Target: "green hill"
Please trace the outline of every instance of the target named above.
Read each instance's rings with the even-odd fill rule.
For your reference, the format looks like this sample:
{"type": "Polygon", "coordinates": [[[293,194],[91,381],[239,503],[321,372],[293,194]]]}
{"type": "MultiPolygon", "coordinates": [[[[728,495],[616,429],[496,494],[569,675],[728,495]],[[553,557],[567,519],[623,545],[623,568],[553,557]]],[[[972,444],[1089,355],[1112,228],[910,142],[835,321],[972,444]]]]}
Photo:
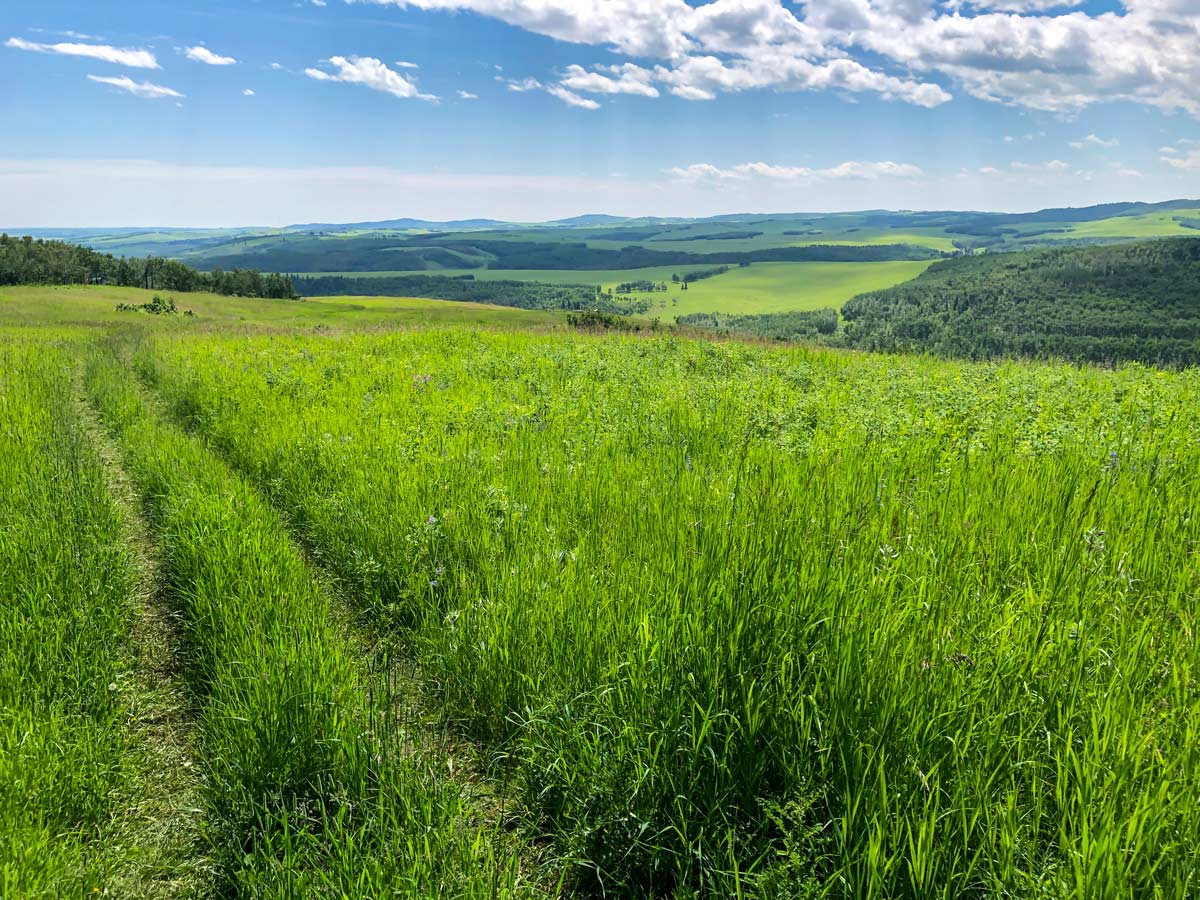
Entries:
{"type": "Polygon", "coordinates": [[[1130,244],[968,256],[936,263],[914,280],[886,289],[863,294],[847,302],[841,311],[846,322],[841,341],[861,349],[926,351],[969,359],[1009,356],[1058,357],[1072,360],[1110,363],[1135,360],[1164,365],[1200,365],[1200,239],[1173,239],[1130,244]]]}

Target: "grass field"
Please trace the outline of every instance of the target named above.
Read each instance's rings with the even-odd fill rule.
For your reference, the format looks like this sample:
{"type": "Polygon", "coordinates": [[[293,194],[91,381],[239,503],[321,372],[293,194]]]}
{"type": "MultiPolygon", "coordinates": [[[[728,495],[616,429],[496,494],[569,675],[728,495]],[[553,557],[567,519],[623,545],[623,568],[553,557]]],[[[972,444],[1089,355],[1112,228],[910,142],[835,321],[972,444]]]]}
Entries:
{"type": "Polygon", "coordinates": [[[1159,237],[1196,237],[1200,231],[1183,227],[1176,219],[1181,218],[1200,219],[1200,209],[1153,213],[1145,215],[1113,218],[1092,222],[1064,224],[1065,233],[1056,237],[1086,239],[1097,238],[1138,240],[1159,237]]]}
{"type": "Polygon", "coordinates": [[[1031,900],[1194,896],[1200,867],[1200,650],[1195,637],[1199,571],[1200,372],[968,363],[690,340],[586,334],[494,310],[335,301],[316,318],[283,319],[270,301],[197,299],[196,321],[81,314],[95,291],[0,291],[0,440],[5,462],[1,583],[14,592],[41,566],[63,585],[19,593],[39,617],[7,615],[0,628],[10,650],[3,674],[6,824],[32,803],[37,827],[8,829],[0,850],[6,897],[117,893],[124,856],[137,840],[107,841],[105,829],[132,801],[128,718],[119,713],[130,623],[128,563],[82,408],[89,403],[141,498],[164,568],[163,602],[176,612],[185,668],[175,677],[193,699],[202,802],[194,811],[213,870],[206,897],[628,897],[1027,898],[1031,900]],[[48,786],[20,793],[10,748],[31,746],[48,786]],[[58,768],[49,747],[78,745],[68,726],[96,736],[58,768]],[[42,859],[53,880],[18,882],[25,859],[42,859]],[[82,772],[95,787],[84,792],[53,787],[82,772]],[[32,629],[87,639],[28,641],[32,629]]]}
{"type": "MultiPolygon", "coordinates": [[[[479,324],[536,327],[561,322],[561,316],[550,313],[469,303],[449,304],[428,299],[369,297],[322,297],[302,301],[241,298],[202,293],[172,294],[180,309],[193,310],[196,319],[172,318],[156,322],[161,327],[186,329],[216,325],[285,328],[322,327],[366,327],[394,325],[479,324]]],[[[146,323],[148,316],[115,310],[119,303],[138,305],[149,302],[156,292],[137,289],[91,286],[32,287],[0,287],[0,328],[99,326],[146,323]]]]}
{"type": "Polygon", "coordinates": [[[698,312],[718,312],[734,314],[753,314],[841,307],[844,302],[861,293],[892,286],[916,277],[930,265],[930,261],[873,263],[756,263],[747,267],[733,267],[727,273],[690,283],[686,291],[671,281],[672,275],[713,268],[709,266],[660,267],[611,271],[533,270],[447,270],[434,273],[404,272],[362,274],[336,273],[354,277],[384,277],[388,275],[472,275],[478,280],[524,280],[563,284],[598,284],[608,291],[622,283],[643,280],[668,284],[668,291],[628,295],[646,299],[654,306],[642,316],[669,322],[680,316],[698,312]]]}

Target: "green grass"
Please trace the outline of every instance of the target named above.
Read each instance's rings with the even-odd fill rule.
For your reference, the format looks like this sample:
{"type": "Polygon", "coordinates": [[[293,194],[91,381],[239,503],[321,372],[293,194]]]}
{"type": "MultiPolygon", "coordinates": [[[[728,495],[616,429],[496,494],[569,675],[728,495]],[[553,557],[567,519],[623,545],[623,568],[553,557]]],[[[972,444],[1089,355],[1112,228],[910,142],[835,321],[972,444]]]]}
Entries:
{"type": "Polygon", "coordinates": [[[228,471],[201,443],[159,420],[114,354],[99,351],[86,363],[87,392],[124,451],[126,461],[147,501],[165,551],[170,588],[181,610],[190,663],[187,674],[199,708],[208,830],[225,893],[248,898],[406,896],[509,897],[529,894],[517,886],[516,855],[494,851],[486,836],[474,826],[462,793],[423,759],[398,713],[389,677],[375,678],[356,659],[363,649],[353,643],[277,517],[247,484],[228,471]]]}
{"type": "Polygon", "coordinates": [[[1116,217],[1093,222],[1071,223],[1060,226],[1040,226],[1038,230],[1045,227],[1062,227],[1066,229],[1065,234],[1045,236],[1062,239],[1124,238],[1134,240],[1173,236],[1194,237],[1200,234],[1196,229],[1185,228],[1175,220],[1179,217],[1194,219],[1200,217],[1200,210],[1173,210],[1168,212],[1161,212],[1138,216],[1116,217]]]}
{"type": "Polygon", "coordinates": [[[138,324],[166,328],[201,330],[211,327],[236,326],[278,328],[333,327],[373,327],[460,324],[505,327],[546,327],[561,322],[561,316],[551,313],[467,303],[449,303],[428,299],[365,297],[324,297],[299,301],[233,297],[202,293],[153,292],[130,288],[97,286],[25,286],[0,288],[0,329],[21,330],[31,326],[59,329],[138,324]],[[197,318],[163,317],[116,311],[117,303],[144,304],[156,293],[172,296],[181,310],[192,310],[197,318]]]}
{"type": "Polygon", "coordinates": [[[577,886],[625,895],[1103,898],[1187,895],[1200,870],[1196,599],[1197,372],[1104,371],[1033,365],[987,366],[652,339],[528,336],[453,330],[366,337],[223,340],[158,339],[138,356],[170,406],[271,497],[377,621],[409,636],[447,720],[494,754],[496,769],[520,786],[528,821],[576,863],[577,886]]]}
{"type": "Polygon", "coordinates": [[[70,349],[31,342],[0,342],[0,590],[0,847],[0,897],[15,898],[82,897],[119,874],[141,848],[120,842],[112,827],[132,801],[134,762],[130,735],[123,725],[131,710],[128,641],[132,576],[123,548],[120,523],[106,491],[98,461],[86,444],[71,405],[70,349]]]}
{"type": "MultiPolygon", "coordinates": [[[[1200,372],[969,363],[656,337],[598,336],[545,327],[558,320],[428,301],[333,300],[315,305],[195,296],[198,321],[117,315],[106,288],[0,292],[0,585],[8,598],[0,679],[0,865],[6,896],[80,896],[122,865],[129,847],[106,830],[129,790],[122,689],[130,580],[116,515],[68,399],[75,366],[146,503],[187,651],[186,681],[196,704],[205,829],[220,876],[213,897],[503,897],[533,894],[543,870],[522,853],[528,839],[567,870],[573,896],[1078,899],[1192,896],[1200,869],[1200,650],[1197,643],[1200,372]],[[505,813],[480,808],[395,685],[397,651],[415,666],[415,687],[442,727],[481,756],[505,813]],[[96,339],[57,347],[62,334],[96,339]]],[[[687,295],[743,278],[784,279],[764,264],[694,284],[687,295]]]]}
{"type": "Polygon", "coordinates": [[[692,283],[683,291],[673,284],[669,292],[643,295],[656,305],[643,315],[671,321],[680,316],[701,312],[716,312],[734,314],[758,314],[831,308],[838,309],[850,298],[864,292],[893,286],[920,275],[932,263],[922,262],[845,263],[757,263],[748,267],[736,267],[724,274],[692,283]]]}

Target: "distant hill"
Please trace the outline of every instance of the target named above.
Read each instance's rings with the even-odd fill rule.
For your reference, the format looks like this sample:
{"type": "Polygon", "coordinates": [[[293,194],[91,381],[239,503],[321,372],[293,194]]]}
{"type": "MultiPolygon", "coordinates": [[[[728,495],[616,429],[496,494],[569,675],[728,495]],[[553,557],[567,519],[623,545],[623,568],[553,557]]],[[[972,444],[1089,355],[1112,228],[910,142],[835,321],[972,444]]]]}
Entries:
{"type": "Polygon", "coordinates": [[[517,227],[512,223],[491,219],[471,219],[441,222],[410,218],[352,223],[316,223],[289,225],[284,231],[321,232],[366,231],[379,230],[411,230],[448,231],[517,227]]]}
{"type": "Polygon", "coordinates": [[[853,298],[843,306],[845,344],[863,349],[921,351],[968,358],[1015,356],[1064,358],[1077,361],[1112,363],[1135,360],[1164,365],[1200,365],[1200,238],[1179,238],[1130,244],[967,256],[936,263],[913,281],[853,298]]]}
{"type": "Polygon", "coordinates": [[[628,221],[627,217],[609,215],[605,214],[586,214],[568,218],[555,220],[545,224],[565,226],[592,226],[624,223],[628,221]]]}

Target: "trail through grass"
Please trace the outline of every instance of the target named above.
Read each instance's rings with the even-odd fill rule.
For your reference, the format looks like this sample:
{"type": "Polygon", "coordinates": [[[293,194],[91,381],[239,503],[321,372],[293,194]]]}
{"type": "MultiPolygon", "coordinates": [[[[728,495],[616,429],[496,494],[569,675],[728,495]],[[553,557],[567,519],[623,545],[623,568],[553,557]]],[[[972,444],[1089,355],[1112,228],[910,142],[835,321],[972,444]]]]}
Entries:
{"type": "Polygon", "coordinates": [[[200,431],[295,520],[322,560],[385,622],[410,638],[448,720],[492,753],[495,767],[521,785],[529,822],[552,837],[583,890],[629,895],[1104,898],[1188,895],[1198,874],[1197,743],[1200,721],[1194,603],[1200,590],[1196,373],[1104,372],[1045,366],[978,366],[681,341],[436,332],[388,336],[153,342],[136,359],[175,417],[200,431]]]}
{"type": "Polygon", "coordinates": [[[240,897],[353,896],[412,896],[503,897],[527,895],[514,853],[496,849],[476,826],[460,790],[417,752],[395,710],[387,678],[377,679],[361,668],[325,594],[321,592],[275,516],[247,484],[227,471],[200,443],[159,421],[114,354],[100,352],[88,362],[86,378],[89,395],[123,450],[126,462],[150,506],[166,554],[170,589],[182,608],[189,651],[188,679],[199,700],[209,837],[223,882],[240,897]]]}
{"type": "MultiPolygon", "coordinates": [[[[150,777],[155,761],[140,714],[154,701],[130,637],[135,573],[124,543],[123,523],[108,494],[101,466],[85,437],[72,396],[71,366],[78,346],[0,340],[0,592],[3,602],[0,614],[0,896],[11,899],[79,897],[124,886],[145,897],[172,896],[171,879],[187,882],[190,846],[173,846],[172,838],[142,814],[143,794],[152,788],[172,792],[174,784],[150,777]]],[[[179,799],[173,795],[160,798],[166,804],[179,799]]]]}

